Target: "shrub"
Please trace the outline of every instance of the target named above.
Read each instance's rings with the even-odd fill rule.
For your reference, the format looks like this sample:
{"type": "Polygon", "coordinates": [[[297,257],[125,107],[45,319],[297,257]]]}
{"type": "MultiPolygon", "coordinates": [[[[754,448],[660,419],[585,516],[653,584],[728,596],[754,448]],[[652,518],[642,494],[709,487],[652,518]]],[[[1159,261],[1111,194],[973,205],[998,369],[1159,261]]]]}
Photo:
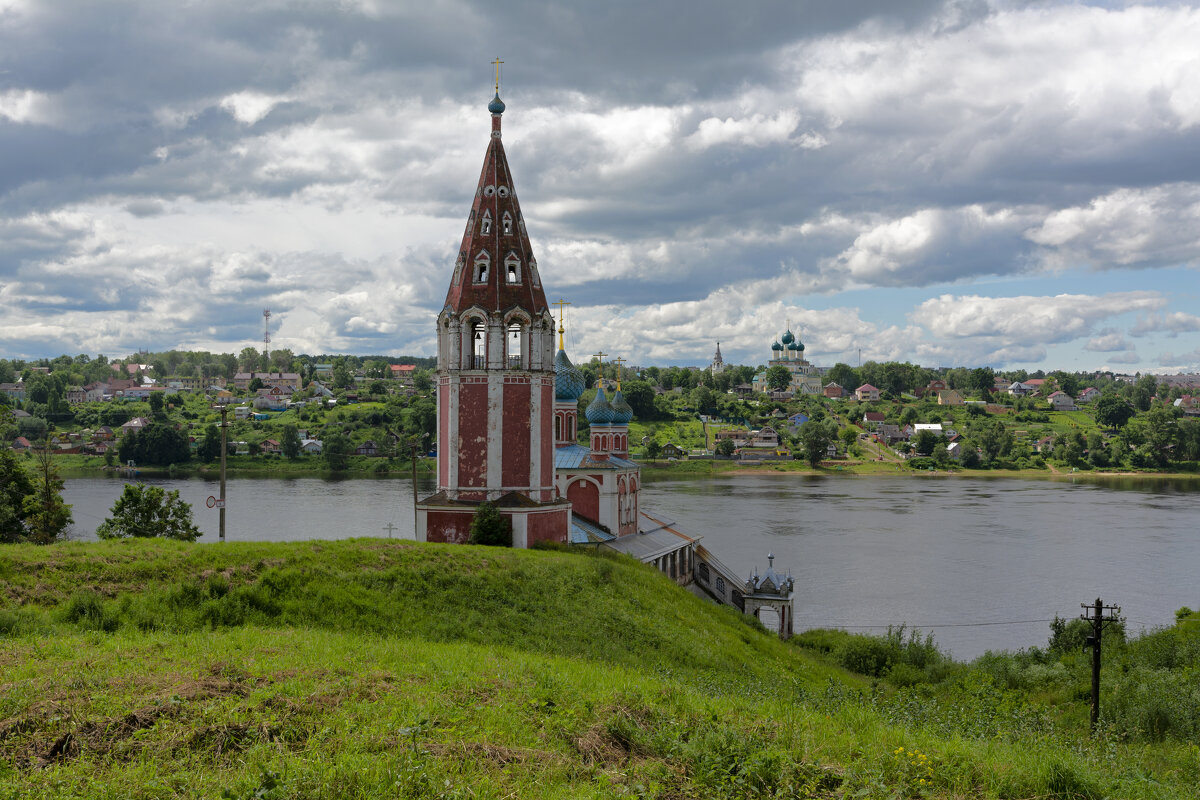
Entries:
{"type": "Polygon", "coordinates": [[[512,534],[511,521],[500,514],[494,503],[485,502],[480,505],[471,522],[469,540],[471,544],[508,547],[512,547],[512,534]]]}
{"type": "Polygon", "coordinates": [[[72,595],[62,610],[62,617],[66,622],[77,625],[86,630],[93,630],[111,632],[118,628],[119,620],[108,611],[102,598],[94,592],[87,590],[81,590],[72,595]]]}

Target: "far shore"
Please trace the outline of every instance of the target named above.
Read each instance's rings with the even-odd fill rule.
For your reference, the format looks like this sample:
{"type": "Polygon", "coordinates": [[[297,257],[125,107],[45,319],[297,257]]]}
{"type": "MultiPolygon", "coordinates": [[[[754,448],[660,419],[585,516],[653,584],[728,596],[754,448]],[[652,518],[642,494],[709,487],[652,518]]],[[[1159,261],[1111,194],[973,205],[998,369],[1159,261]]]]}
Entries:
{"type": "MultiPolygon", "coordinates": [[[[880,476],[1000,478],[1016,478],[1064,481],[1082,479],[1099,481],[1125,479],[1200,482],[1200,472],[1178,472],[1077,470],[1073,472],[1064,468],[975,470],[953,469],[915,470],[895,461],[824,462],[816,469],[801,461],[775,461],[749,465],[733,461],[687,460],[673,462],[659,461],[640,461],[643,477],[648,480],[684,480],[734,474],[759,475],[794,475],[802,477],[847,477],[880,476]]],[[[314,458],[293,463],[277,458],[251,457],[253,463],[229,463],[226,473],[228,478],[297,478],[348,479],[407,478],[413,473],[410,460],[355,457],[347,470],[335,472],[314,458]]],[[[78,458],[78,463],[62,464],[62,475],[72,478],[106,477],[202,478],[215,479],[220,476],[217,464],[186,464],[173,467],[138,467],[133,469],[105,465],[99,457],[78,458]]],[[[436,462],[434,458],[422,458],[417,461],[417,472],[423,477],[433,475],[436,462]]]]}

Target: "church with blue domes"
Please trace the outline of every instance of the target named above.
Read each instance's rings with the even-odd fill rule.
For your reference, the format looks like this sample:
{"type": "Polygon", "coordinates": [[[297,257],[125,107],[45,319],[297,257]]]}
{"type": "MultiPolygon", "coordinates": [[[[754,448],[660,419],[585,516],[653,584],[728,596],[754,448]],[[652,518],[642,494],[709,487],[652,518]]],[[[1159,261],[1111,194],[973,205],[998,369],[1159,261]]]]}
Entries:
{"type": "MultiPolygon", "coordinates": [[[[775,366],[784,366],[791,374],[791,384],[785,392],[792,395],[801,394],[822,394],[822,370],[810,363],[805,357],[805,345],[791,331],[789,327],[780,339],[772,343],[768,369],[775,366]]],[[[752,382],[754,391],[767,393],[771,391],[767,383],[765,370],[755,375],[752,382]]]]}

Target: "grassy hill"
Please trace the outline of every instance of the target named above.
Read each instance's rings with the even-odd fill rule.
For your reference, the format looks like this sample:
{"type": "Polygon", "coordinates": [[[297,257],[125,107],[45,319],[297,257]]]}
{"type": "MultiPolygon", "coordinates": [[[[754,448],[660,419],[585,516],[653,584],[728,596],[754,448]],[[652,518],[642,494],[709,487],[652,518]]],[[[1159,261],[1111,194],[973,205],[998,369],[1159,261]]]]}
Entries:
{"type": "Polygon", "coordinates": [[[1018,695],[992,686],[959,687],[921,702],[841,670],[818,653],[780,642],[740,615],[693,597],[650,568],[623,558],[553,551],[520,551],[355,540],[282,544],[191,545],[154,541],[7,547],[0,552],[0,797],[236,797],[240,798],[919,797],[1193,797],[1200,757],[1181,745],[1086,738],[1018,695]]]}

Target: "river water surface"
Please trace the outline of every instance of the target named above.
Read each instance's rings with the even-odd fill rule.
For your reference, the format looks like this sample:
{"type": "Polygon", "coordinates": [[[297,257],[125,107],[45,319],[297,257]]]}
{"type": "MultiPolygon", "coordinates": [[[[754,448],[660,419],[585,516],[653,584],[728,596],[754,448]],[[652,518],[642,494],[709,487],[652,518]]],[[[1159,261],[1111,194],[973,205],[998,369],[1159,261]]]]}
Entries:
{"type": "MultiPolygon", "coordinates": [[[[890,624],[906,623],[934,633],[938,642],[959,658],[973,658],[988,649],[1009,649],[1046,644],[1049,618],[1075,616],[1096,597],[1121,606],[1131,629],[1172,623],[1175,608],[1200,604],[1200,485],[1156,480],[1096,483],[1001,478],[755,475],[734,474],[702,479],[648,481],[642,489],[642,508],[671,519],[742,575],[767,566],[767,553],[775,554],[775,565],[796,577],[796,629],[830,626],[879,633],[890,624]]],[[[227,540],[273,541],[371,536],[413,538],[412,484],[406,479],[237,478],[228,482],[227,540]]],[[[77,538],[90,539],[125,483],[112,477],[68,479],[65,496],[73,506],[77,538]]],[[[175,490],[191,505],[204,542],[217,541],[218,517],[204,502],[219,491],[217,481],[194,478],[145,480],[175,490]]],[[[421,495],[434,491],[431,478],[417,485],[421,495]]]]}

